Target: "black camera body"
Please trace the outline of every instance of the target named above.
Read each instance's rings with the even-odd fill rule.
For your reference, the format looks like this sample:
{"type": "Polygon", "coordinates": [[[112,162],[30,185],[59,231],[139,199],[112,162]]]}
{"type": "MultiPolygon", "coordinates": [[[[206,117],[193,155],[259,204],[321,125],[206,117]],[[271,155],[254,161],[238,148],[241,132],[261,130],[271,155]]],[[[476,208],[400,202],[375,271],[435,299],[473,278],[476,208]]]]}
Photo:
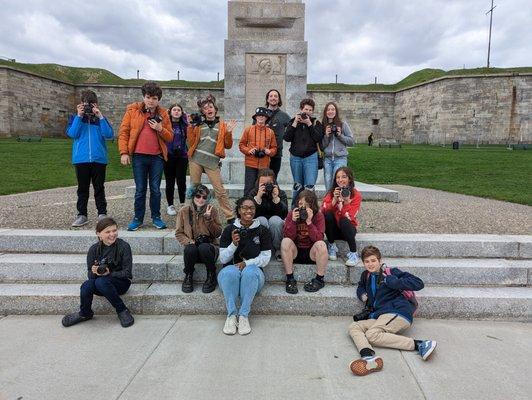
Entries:
{"type": "Polygon", "coordinates": [[[308,114],[304,112],[303,111],[300,115],[300,117],[302,120],[306,120],[308,118],[308,114]]]}
{"type": "Polygon", "coordinates": [[[83,107],[83,112],[85,116],[90,117],[95,115],[93,112],[93,107],[95,106],[91,103],[85,103],[83,107]]]}
{"type": "Polygon", "coordinates": [[[373,311],[372,308],[366,305],[364,309],[360,313],[353,315],[353,319],[355,322],[369,319],[371,312],[373,311]]]}
{"type": "Polygon", "coordinates": [[[202,114],[198,113],[192,113],[194,114],[190,114],[191,120],[191,125],[197,126],[202,124],[204,121],[204,117],[202,114]]]}
{"type": "Polygon", "coordinates": [[[106,258],[104,258],[100,261],[95,260],[95,265],[97,265],[97,274],[101,275],[105,274],[107,269],[108,269],[108,266],[106,258]]]}
{"type": "Polygon", "coordinates": [[[198,246],[201,244],[208,244],[212,243],[212,240],[210,236],[209,235],[201,234],[197,236],[195,240],[195,245],[198,246]]]}
{"type": "Polygon", "coordinates": [[[269,182],[265,184],[264,183],[265,195],[271,198],[274,187],[274,184],[270,182],[269,182]]]}
{"type": "Polygon", "coordinates": [[[248,228],[240,227],[241,228],[236,228],[233,232],[238,233],[241,239],[248,237],[249,230],[248,228]]]}
{"type": "Polygon", "coordinates": [[[262,158],[266,156],[266,154],[264,150],[265,149],[261,149],[257,150],[254,154],[257,158],[262,158]]]}
{"type": "Polygon", "coordinates": [[[158,114],[156,115],[149,118],[148,117],[148,121],[153,121],[157,123],[159,123],[163,121],[163,118],[159,115],[158,114]]]}
{"type": "Polygon", "coordinates": [[[305,222],[306,221],[308,217],[308,213],[305,207],[302,207],[298,209],[299,211],[299,216],[298,220],[301,222],[305,222]]]}
{"type": "Polygon", "coordinates": [[[345,198],[350,197],[351,193],[351,188],[349,187],[341,187],[341,196],[345,198]]]}
{"type": "Polygon", "coordinates": [[[337,135],[338,133],[338,129],[337,125],[333,123],[333,124],[330,125],[331,130],[331,134],[337,135]]]}

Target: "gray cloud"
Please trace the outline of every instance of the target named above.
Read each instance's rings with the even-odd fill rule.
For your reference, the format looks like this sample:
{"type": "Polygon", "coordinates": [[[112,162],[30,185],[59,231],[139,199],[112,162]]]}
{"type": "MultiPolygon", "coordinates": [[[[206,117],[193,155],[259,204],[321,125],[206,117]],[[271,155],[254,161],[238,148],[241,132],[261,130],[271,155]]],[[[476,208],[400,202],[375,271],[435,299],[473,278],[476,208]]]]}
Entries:
{"type": "MultiPolygon", "coordinates": [[[[140,69],[142,77],[152,79],[175,79],[179,69],[184,80],[215,80],[217,71],[223,75],[223,48],[227,33],[227,4],[223,1],[100,1],[64,0],[52,2],[41,0],[16,1],[8,0],[2,3],[0,34],[4,39],[0,44],[0,55],[24,62],[49,62],[77,66],[103,67],[124,78],[135,77],[136,70],[140,69]]],[[[376,75],[380,82],[392,83],[421,68],[456,69],[464,65],[469,68],[485,66],[489,18],[485,13],[490,5],[489,0],[435,0],[387,1],[307,0],[305,36],[309,44],[308,82],[333,82],[336,73],[342,83],[370,83],[376,75]]],[[[532,32],[529,28],[532,3],[526,0],[499,0],[495,11],[492,44],[492,66],[532,66],[532,32]]]]}

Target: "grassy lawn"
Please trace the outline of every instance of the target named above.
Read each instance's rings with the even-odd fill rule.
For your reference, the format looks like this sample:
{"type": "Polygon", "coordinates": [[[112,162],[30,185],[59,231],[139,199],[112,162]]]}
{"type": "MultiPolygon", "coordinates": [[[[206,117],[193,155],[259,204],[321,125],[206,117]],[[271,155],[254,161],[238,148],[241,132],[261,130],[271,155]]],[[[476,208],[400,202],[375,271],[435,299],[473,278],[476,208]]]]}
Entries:
{"type": "MultiPolygon", "coordinates": [[[[448,147],[417,145],[405,145],[401,148],[385,148],[369,147],[362,144],[350,150],[349,163],[354,169],[357,180],[369,183],[382,184],[402,184],[466,194],[524,204],[532,205],[532,150],[508,150],[503,146],[490,146],[477,149],[473,146],[462,146],[459,151],[448,147]]],[[[13,139],[0,139],[0,195],[76,185],[76,179],[74,169],[71,164],[71,141],[67,139],[44,139],[40,142],[18,142],[13,139]]],[[[107,180],[132,179],[131,169],[120,166],[116,142],[108,142],[109,160],[107,171],[107,180]]]]}
{"type": "Polygon", "coordinates": [[[508,150],[503,146],[486,146],[478,149],[474,146],[463,146],[458,150],[454,150],[450,147],[445,147],[422,145],[405,145],[401,148],[386,148],[370,147],[362,144],[350,150],[349,164],[355,171],[356,179],[364,182],[378,184],[402,184],[484,197],[524,204],[532,205],[532,150],[508,150]]]}

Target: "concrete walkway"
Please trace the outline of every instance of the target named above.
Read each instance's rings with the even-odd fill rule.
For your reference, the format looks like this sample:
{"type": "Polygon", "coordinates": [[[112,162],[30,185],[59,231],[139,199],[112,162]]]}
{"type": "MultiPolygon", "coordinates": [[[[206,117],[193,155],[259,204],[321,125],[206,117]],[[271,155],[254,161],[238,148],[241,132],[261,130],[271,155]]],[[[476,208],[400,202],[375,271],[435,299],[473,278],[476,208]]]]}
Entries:
{"type": "Polygon", "coordinates": [[[384,371],[365,377],[352,376],[347,364],[358,355],[346,331],[351,319],[343,317],[307,317],[251,316],[253,331],[249,336],[226,337],[221,331],[225,318],[221,316],[138,316],[135,325],[128,329],[121,328],[115,316],[98,316],[92,321],[67,329],[60,326],[60,316],[7,316],[0,320],[0,399],[40,399],[158,399],[355,399],[529,399],[532,392],[532,324],[433,320],[417,320],[410,333],[413,337],[435,339],[440,344],[430,361],[423,362],[416,353],[382,349],[377,352],[384,358],[384,371]]]}

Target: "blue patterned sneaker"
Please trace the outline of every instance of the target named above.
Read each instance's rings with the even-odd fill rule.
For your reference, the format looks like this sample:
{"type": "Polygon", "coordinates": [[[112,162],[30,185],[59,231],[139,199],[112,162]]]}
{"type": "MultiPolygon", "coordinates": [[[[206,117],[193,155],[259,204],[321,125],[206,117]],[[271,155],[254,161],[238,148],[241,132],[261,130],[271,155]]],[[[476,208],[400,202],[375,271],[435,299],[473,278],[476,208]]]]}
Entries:
{"type": "Polygon", "coordinates": [[[166,229],[167,227],[167,226],[164,221],[160,218],[153,218],[152,221],[154,226],[158,229],[166,229]]]}
{"type": "Polygon", "coordinates": [[[138,228],[142,226],[142,221],[136,218],[134,218],[129,224],[127,228],[128,231],[134,231],[138,230],[138,228]]]}
{"type": "Polygon", "coordinates": [[[437,341],[428,340],[426,340],[419,343],[418,348],[419,353],[423,360],[427,360],[431,355],[435,349],[437,345],[437,341]]]}
{"type": "Polygon", "coordinates": [[[333,244],[328,244],[328,252],[329,260],[332,261],[338,260],[337,259],[337,255],[338,249],[335,243],[331,243],[333,244]]]}
{"type": "Polygon", "coordinates": [[[348,252],[347,255],[347,259],[345,263],[346,266],[353,267],[358,263],[360,259],[357,253],[355,252],[348,252]]]}

